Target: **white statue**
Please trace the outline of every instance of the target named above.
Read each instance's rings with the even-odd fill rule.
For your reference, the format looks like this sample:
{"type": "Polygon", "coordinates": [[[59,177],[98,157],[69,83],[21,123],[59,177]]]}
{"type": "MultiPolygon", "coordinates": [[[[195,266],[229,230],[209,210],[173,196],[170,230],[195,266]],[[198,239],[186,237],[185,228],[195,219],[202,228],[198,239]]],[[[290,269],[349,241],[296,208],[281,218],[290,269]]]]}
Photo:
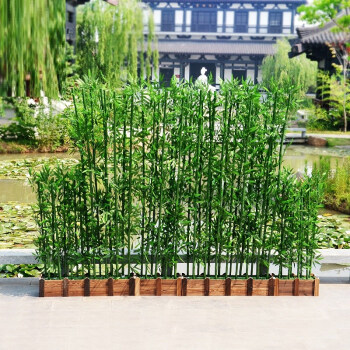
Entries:
{"type": "Polygon", "coordinates": [[[207,69],[204,67],[202,67],[201,70],[201,75],[197,78],[196,83],[196,85],[202,85],[206,86],[209,90],[214,91],[216,90],[214,86],[208,85],[208,78],[205,73],[207,72],[207,69]]]}
{"type": "Polygon", "coordinates": [[[207,71],[208,70],[204,67],[202,67],[201,70],[201,75],[198,77],[196,82],[207,85],[208,83],[208,79],[206,75],[205,74],[207,71]]]}

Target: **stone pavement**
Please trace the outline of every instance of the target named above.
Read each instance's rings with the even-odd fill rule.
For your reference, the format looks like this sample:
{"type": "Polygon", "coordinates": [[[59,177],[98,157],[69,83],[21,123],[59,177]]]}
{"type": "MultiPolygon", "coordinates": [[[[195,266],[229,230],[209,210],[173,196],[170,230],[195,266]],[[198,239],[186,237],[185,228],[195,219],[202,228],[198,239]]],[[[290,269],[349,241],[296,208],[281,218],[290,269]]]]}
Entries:
{"type": "Polygon", "coordinates": [[[34,349],[43,350],[135,349],[152,350],[182,349],[187,350],[205,349],[223,350],[227,349],[244,350],[252,349],[313,350],[329,349],[346,350],[350,349],[349,333],[350,329],[350,284],[320,284],[320,297],[105,297],[37,298],[38,286],[36,280],[30,285],[19,282],[0,285],[0,350],[34,349]]]}

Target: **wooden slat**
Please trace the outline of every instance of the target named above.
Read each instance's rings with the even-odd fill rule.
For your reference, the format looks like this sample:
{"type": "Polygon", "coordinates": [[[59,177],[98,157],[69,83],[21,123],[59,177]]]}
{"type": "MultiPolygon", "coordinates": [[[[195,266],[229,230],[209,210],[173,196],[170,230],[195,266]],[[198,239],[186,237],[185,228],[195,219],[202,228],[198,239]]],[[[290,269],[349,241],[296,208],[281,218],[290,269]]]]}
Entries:
{"type": "Polygon", "coordinates": [[[252,296],[253,294],[253,279],[251,278],[250,277],[247,281],[247,296],[252,296]]]}
{"type": "Polygon", "coordinates": [[[315,281],[313,280],[300,280],[299,283],[299,295],[302,296],[313,296],[315,291],[314,284],[315,281]]]}
{"type": "Polygon", "coordinates": [[[205,296],[209,296],[210,294],[210,278],[206,277],[204,281],[204,294],[205,296]]]}
{"type": "Polygon", "coordinates": [[[279,280],[279,295],[282,296],[293,296],[294,294],[294,280],[287,280],[281,279],[283,280],[279,280]]]}
{"type": "Polygon", "coordinates": [[[161,296],[162,294],[162,279],[158,277],[156,280],[156,296],[161,296]]]}
{"type": "Polygon", "coordinates": [[[89,278],[85,278],[84,281],[84,296],[90,296],[90,280],[89,278]]]}
{"type": "Polygon", "coordinates": [[[279,294],[279,279],[277,278],[275,278],[274,283],[274,296],[278,296],[279,294]]]}
{"type": "Polygon", "coordinates": [[[232,287],[231,278],[226,278],[225,283],[225,296],[231,296],[231,291],[232,287]]]}
{"type": "Polygon", "coordinates": [[[62,282],[63,292],[62,296],[64,297],[68,297],[69,293],[68,295],[69,286],[69,282],[68,278],[64,278],[62,282]]]}
{"type": "Polygon", "coordinates": [[[69,280],[69,283],[68,296],[84,296],[84,280],[69,280]]]}
{"type": "Polygon", "coordinates": [[[174,280],[163,279],[162,281],[161,288],[161,294],[164,296],[174,296],[181,295],[181,278],[179,283],[178,279],[174,280]],[[180,294],[178,294],[178,286],[180,282],[180,294]]]}
{"type": "Polygon", "coordinates": [[[45,280],[42,278],[40,278],[39,283],[39,297],[44,297],[45,295],[45,280]]]}
{"type": "Polygon", "coordinates": [[[177,296],[181,296],[182,294],[182,277],[178,277],[176,281],[177,281],[177,286],[176,284],[177,289],[176,290],[176,294],[177,296]]]}
{"type": "Polygon", "coordinates": [[[140,295],[145,296],[155,296],[156,294],[156,279],[141,279],[140,282],[140,295]]]}
{"type": "Polygon", "coordinates": [[[106,279],[100,279],[102,280],[97,279],[95,280],[90,280],[90,296],[108,296],[108,280],[106,279]]]}
{"type": "Polygon", "coordinates": [[[314,291],[313,295],[315,296],[319,296],[319,278],[315,278],[314,283],[314,291]]]}
{"type": "Polygon", "coordinates": [[[237,280],[233,279],[231,282],[231,296],[246,296],[247,290],[247,280],[237,280]]]}
{"type": "Polygon", "coordinates": [[[294,279],[293,284],[293,296],[299,296],[299,278],[295,278],[297,279],[294,279]]]}
{"type": "Polygon", "coordinates": [[[220,280],[217,280],[211,279],[210,284],[210,296],[225,296],[225,281],[224,279],[220,280]]]}
{"type": "Polygon", "coordinates": [[[268,296],[274,296],[274,288],[275,284],[274,279],[272,276],[268,281],[268,296]]]}
{"type": "Polygon", "coordinates": [[[112,287],[114,287],[113,278],[109,277],[111,278],[108,278],[108,296],[113,296],[114,292],[114,288],[112,287]]]}
{"type": "Polygon", "coordinates": [[[254,280],[253,281],[253,288],[252,295],[255,296],[268,296],[269,294],[269,280],[265,279],[256,279],[254,280]]]}
{"type": "Polygon", "coordinates": [[[128,296],[129,294],[129,280],[127,279],[116,279],[118,280],[113,280],[113,295],[116,296],[128,296]]]}
{"type": "Polygon", "coordinates": [[[187,296],[204,296],[205,294],[205,280],[201,279],[187,279],[187,296]]]}
{"type": "Polygon", "coordinates": [[[183,278],[182,281],[182,288],[181,295],[183,296],[187,296],[187,278],[183,278]]]}

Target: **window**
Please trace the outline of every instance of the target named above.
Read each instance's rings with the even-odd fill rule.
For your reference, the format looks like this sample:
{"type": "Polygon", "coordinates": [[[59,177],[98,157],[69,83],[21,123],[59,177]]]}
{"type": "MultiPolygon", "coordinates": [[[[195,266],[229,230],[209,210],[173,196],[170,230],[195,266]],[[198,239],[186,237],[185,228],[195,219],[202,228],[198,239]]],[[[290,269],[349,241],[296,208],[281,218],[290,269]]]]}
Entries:
{"type": "Polygon", "coordinates": [[[194,32],[216,32],[217,30],[217,14],[216,10],[200,11],[202,10],[193,10],[192,13],[191,31],[194,32]]]}
{"type": "Polygon", "coordinates": [[[270,12],[269,15],[269,25],[268,32],[271,33],[282,33],[282,12],[270,12]]]}
{"type": "Polygon", "coordinates": [[[233,78],[238,79],[238,80],[240,84],[242,83],[242,79],[245,80],[246,80],[247,76],[247,71],[244,69],[233,69],[232,72],[233,78]]]}
{"type": "Polygon", "coordinates": [[[234,27],[235,27],[234,31],[237,33],[247,33],[248,31],[248,11],[236,11],[235,14],[235,18],[234,27]]]}
{"type": "Polygon", "coordinates": [[[73,12],[67,11],[68,22],[70,23],[74,23],[74,14],[73,12]]]}
{"type": "Polygon", "coordinates": [[[172,9],[164,9],[162,10],[161,19],[161,31],[166,31],[171,32],[175,31],[175,11],[172,9]]]}

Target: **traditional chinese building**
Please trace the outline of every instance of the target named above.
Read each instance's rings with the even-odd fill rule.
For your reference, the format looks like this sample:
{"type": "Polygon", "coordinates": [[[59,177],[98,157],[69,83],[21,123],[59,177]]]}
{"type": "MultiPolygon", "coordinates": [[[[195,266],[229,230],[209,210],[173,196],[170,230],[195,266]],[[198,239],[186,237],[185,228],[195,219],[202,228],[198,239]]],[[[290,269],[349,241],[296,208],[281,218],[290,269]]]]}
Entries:
{"type": "Polygon", "coordinates": [[[256,83],[261,80],[260,66],[264,57],[273,54],[276,40],[281,37],[293,37],[295,33],[295,20],[297,7],[303,4],[306,0],[257,0],[253,1],[245,0],[236,1],[232,0],[204,0],[170,1],[165,2],[148,0],[142,0],[152,8],[154,16],[156,33],[158,37],[159,65],[159,74],[164,75],[164,82],[169,82],[173,75],[187,80],[199,78],[201,68],[205,66],[213,79],[213,85],[219,86],[220,79],[230,79],[232,75],[236,78],[249,78],[256,83]]]}
{"type": "MultiPolygon", "coordinates": [[[[338,61],[344,59],[342,55],[350,55],[350,49],[345,46],[350,42],[350,33],[338,32],[333,31],[334,27],[336,26],[334,22],[329,22],[322,27],[318,26],[299,28],[296,29],[298,38],[294,40],[291,40],[292,48],[289,57],[292,58],[301,54],[305,53],[308,58],[313,61],[317,61],[319,70],[328,72],[332,75],[335,71],[333,64],[339,65],[342,62],[338,61]]],[[[321,91],[316,91],[316,100],[322,99],[321,91]]]]}

